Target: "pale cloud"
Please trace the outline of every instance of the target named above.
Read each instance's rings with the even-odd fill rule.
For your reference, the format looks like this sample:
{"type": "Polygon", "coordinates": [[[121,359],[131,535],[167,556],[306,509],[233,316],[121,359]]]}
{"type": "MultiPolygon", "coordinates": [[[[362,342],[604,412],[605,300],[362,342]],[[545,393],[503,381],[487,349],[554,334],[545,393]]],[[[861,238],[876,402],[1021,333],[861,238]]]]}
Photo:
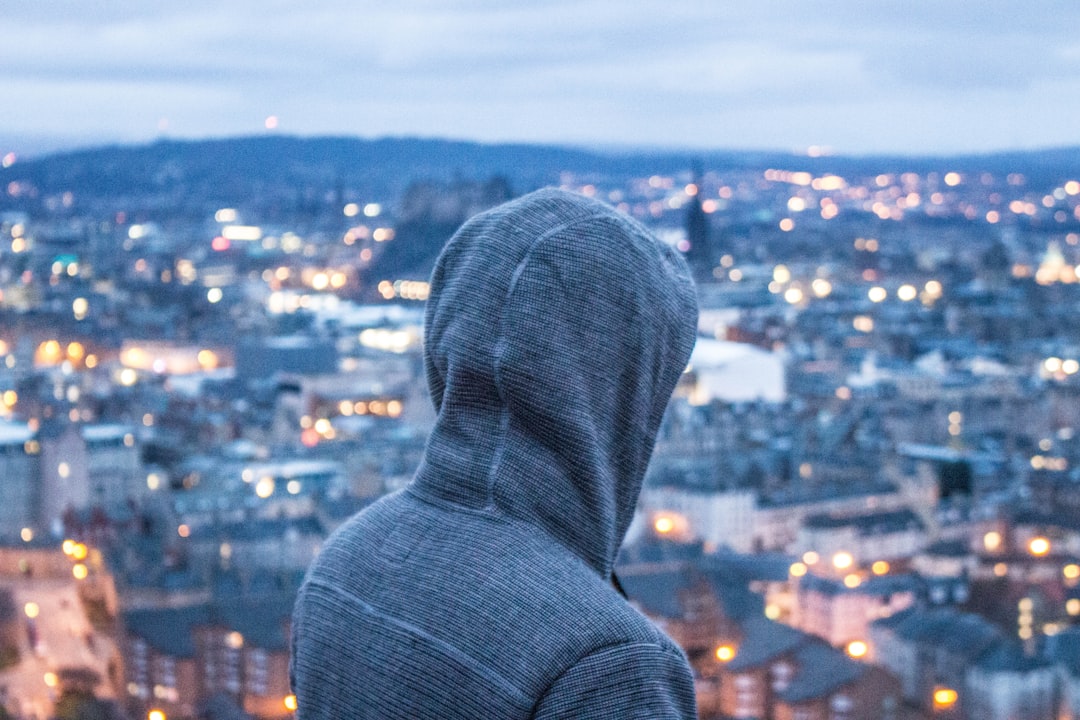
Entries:
{"type": "Polygon", "coordinates": [[[419,135],[547,142],[663,144],[772,148],[827,144],[842,150],[914,152],[1080,143],[1073,118],[1080,112],[1080,53],[1074,29],[1080,26],[1080,3],[1070,0],[956,2],[840,0],[825,4],[801,0],[689,1],[542,0],[513,4],[497,0],[401,0],[394,4],[316,0],[302,4],[283,0],[190,0],[180,3],[6,0],[0,56],[0,125],[7,133],[47,133],[128,139],[154,138],[163,117],[171,134],[194,136],[258,132],[267,114],[281,116],[281,131],[303,134],[419,135]]]}

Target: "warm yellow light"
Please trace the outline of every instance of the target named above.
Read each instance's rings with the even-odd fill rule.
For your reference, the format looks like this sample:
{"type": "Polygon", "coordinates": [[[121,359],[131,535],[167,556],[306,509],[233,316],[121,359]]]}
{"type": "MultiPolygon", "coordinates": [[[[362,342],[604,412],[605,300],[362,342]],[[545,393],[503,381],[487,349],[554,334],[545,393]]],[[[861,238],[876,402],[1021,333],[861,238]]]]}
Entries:
{"type": "Polygon", "coordinates": [[[1066,579],[1075,579],[1080,578],[1080,565],[1071,563],[1063,567],[1063,574],[1066,579]]]}
{"type": "Polygon", "coordinates": [[[89,304],[86,298],[79,297],[72,301],[72,309],[73,315],[76,320],[84,320],[89,310],[89,304]]]}
{"type": "Polygon", "coordinates": [[[1037,537],[1029,540],[1028,548],[1031,554],[1038,556],[1046,555],[1051,550],[1051,544],[1049,540],[1043,537],[1037,537]]]}
{"type": "Polygon", "coordinates": [[[88,554],[88,549],[86,545],[82,543],[75,543],[70,554],[73,559],[78,560],[82,560],[86,558],[88,554]]]}
{"type": "Polygon", "coordinates": [[[31,601],[24,604],[24,612],[27,618],[32,619],[36,618],[40,613],[40,608],[36,602],[31,601]]]}
{"type": "Polygon", "coordinates": [[[197,357],[197,361],[202,369],[211,370],[216,368],[218,364],[218,358],[214,352],[206,349],[198,351],[197,357]]]}
{"type": "Polygon", "coordinates": [[[958,698],[957,692],[950,688],[943,687],[935,689],[933,696],[934,706],[940,708],[947,708],[953,706],[956,702],[958,698]]]}
{"type": "Polygon", "coordinates": [[[1080,615],[1080,599],[1074,598],[1070,598],[1066,603],[1066,610],[1069,615],[1073,616],[1080,615]]]}
{"type": "Polygon", "coordinates": [[[944,179],[946,185],[952,187],[959,185],[961,181],[961,177],[959,173],[955,172],[949,172],[945,174],[944,179]]]}
{"type": "Polygon", "coordinates": [[[735,657],[735,650],[733,646],[726,644],[716,647],[715,655],[718,660],[722,662],[728,662],[735,657]]]}
{"type": "Polygon", "coordinates": [[[785,265],[781,264],[774,267],[773,276],[774,281],[782,284],[791,281],[791,274],[789,269],[785,265]]]}
{"type": "Polygon", "coordinates": [[[75,579],[80,580],[85,579],[88,575],[88,569],[86,565],[82,563],[76,563],[72,568],[72,574],[75,579]]]}
{"type": "Polygon", "coordinates": [[[75,545],[75,541],[69,539],[65,539],[62,544],[62,550],[64,554],[70,556],[74,549],[75,545]]]}
{"type": "Polygon", "coordinates": [[[769,619],[773,620],[777,620],[781,615],[781,609],[778,605],[770,603],[766,605],[764,612],[765,616],[769,619]]]}
{"type": "Polygon", "coordinates": [[[850,589],[858,588],[862,581],[861,577],[858,574],[852,573],[845,576],[843,581],[845,586],[850,589]]]}
{"type": "Polygon", "coordinates": [[[275,485],[274,477],[269,476],[264,476],[256,483],[255,492],[258,497],[264,499],[269,497],[274,493],[275,485]]]}
{"type": "Polygon", "coordinates": [[[821,278],[817,278],[810,284],[815,296],[822,298],[827,297],[832,291],[832,285],[828,280],[821,278]]]}
{"type": "Polygon", "coordinates": [[[868,294],[868,298],[875,303],[879,303],[885,300],[888,294],[886,288],[879,286],[874,286],[869,289],[868,294]]]}
{"type": "Polygon", "coordinates": [[[802,560],[806,565],[811,566],[819,562],[820,558],[817,552],[813,551],[808,551],[802,555],[802,560]]]}
{"type": "Polygon", "coordinates": [[[994,565],[993,570],[995,576],[1000,577],[1006,576],[1008,572],[1008,565],[1005,563],[998,563],[994,565]]]}
{"type": "Polygon", "coordinates": [[[876,575],[884,575],[888,573],[890,569],[889,563],[885,561],[877,561],[873,563],[871,568],[872,572],[876,575]]]}
{"type": "Polygon", "coordinates": [[[51,688],[57,686],[58,682],[58,676],[53,672],[45,672],[43,678],[44,684],[51,688]]]}
{"type": "Polygon", "coordinates": [[[297,699],[295,695],[290,694],[284,698],[283,703],[285,708],[290,711],[295,711],[298,707],[297,703],[297,699]]]}
{"type": "Polygon", "coordinates": [[[841,551],[835,554],[832,559],[832,563],[835,568],[839,570],[843,570],[851,567],[854,562],[854,558],[850,553],[841,551]]]}
{"type": "Polygon", "coordinates": [[[225,639],[227,646],[233,649],[238,649],[243,647],[244,643],[244,639],[241,633],[234,631],[228,634],[225,639]]]}
{"type": "Polygon", "coordinates": [[[861,332],[868,333],[873,331],[874,327],[874,321],[872,317],[865,315],[858,315],[853,318],[853,328],[861,332]]]}
{"type": "Polygon", "coordinates": [[[153,709],[148,712],[147,716],[147,720],[167,720],[165,713],[162,711],[157,709],[153,709]]]}
{"type": "Polygon", "coordinates": [[[801,303],[804,298],[803,290],[793,287],[786,290],[784,295],[785,299],[788,303],[793,305],[801,303]]]}
{"type": "Polygon", "coordinates": [[[25,542],[30,542],[33,540],[34,534],[32,529],[27,527],[21,529],[20,535],[21,539],[25,542]]]}
{"type": "Polygon", "coordinates": [[[665,516],[661,516],[656,519],[654,523],[654,528],[657,533],[664,534],[670,533],[674,528],[675,525],[673,520],[669,517],[665,516]]]}
{"type": "Polygon", "coordinates": [[[918,292],[914,285],[904,284],[899,287],[897,291],[897,295],[900,300],[907,302],[914,300],[917,296],[918,292]]]}
{"type": "Polygon", "coordinates": [[[854,658],[860,658],[865,656],[869,649],[866,642],[859,640],[854,640],[849,642],[846,648],[848,655],[854,658]]]}
{"type": "Polygon", "coordinates": [[[925,283],[924,290],[929,297],[933,298],[937,298],[941,296],[943,291],[943,285],[938,281],[932,280],[925,283]]]}
{"type": "Polygon", "coordinates": [[[806,575],[808,569],[806,564],[800,562],[796,562],[791,565],[789,569],[791,576],[796,577],[801,577],[806,575]]]}
{"type": "Polygon", "coordinates": [[[985,549],[989,551],[997,551],[1001,546],[1002,542],[1002,538],[1001,534],[995,531],[991,531],[984,534],[983,542],[985,549]]]}

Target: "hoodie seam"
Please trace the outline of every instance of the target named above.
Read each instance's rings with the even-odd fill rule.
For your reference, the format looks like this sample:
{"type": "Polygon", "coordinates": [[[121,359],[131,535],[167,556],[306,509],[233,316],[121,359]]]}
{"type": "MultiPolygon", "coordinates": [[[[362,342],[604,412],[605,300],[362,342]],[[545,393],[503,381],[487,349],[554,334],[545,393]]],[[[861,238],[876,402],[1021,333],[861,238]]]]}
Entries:
{"type": "Polygon", "coordinates": [[[539,246],[554,236],[577,225],[597,220],[599,216],[593,211],[587,215],[572,219],[548,230],[533,240],[512,273],[500,308],[497,335],[492,354],[492,375],[496,391],[500,400],[500,412],[498,432],[498,440],[486,482],[487,505],[489,510],[498,511],[495,499],[495,487],[505,450],[510,417],[510,410],[505,393],[502,372],[502,364],[509,344],[506,338],[507,307],[525,269],[539,246]]]}

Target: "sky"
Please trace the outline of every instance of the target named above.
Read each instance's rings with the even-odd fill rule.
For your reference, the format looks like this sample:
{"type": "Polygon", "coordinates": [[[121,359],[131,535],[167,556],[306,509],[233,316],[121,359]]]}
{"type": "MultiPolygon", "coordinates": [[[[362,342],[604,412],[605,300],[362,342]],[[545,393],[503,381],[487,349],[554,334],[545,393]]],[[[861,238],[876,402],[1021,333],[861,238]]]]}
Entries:
{"type": "Polygon", "coordinates": [[[441,137],[492,142],[553,143],[575,145],[804,151],[813,146],[840,154],[953,154],[1080,145],[1080,3],[1076,0],[711,0],[403,0],[375,3],[364,0],[190,0],[163,3],[144,0],[3,0],[0,10],[0,151],[37,152],[74,145],[260,134],[441,137]]]}

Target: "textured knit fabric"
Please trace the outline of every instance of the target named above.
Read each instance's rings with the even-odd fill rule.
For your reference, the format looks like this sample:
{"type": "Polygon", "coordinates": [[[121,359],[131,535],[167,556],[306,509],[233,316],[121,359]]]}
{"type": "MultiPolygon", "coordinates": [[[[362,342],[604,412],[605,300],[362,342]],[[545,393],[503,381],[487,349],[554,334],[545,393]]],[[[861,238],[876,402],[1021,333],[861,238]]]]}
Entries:
{"type": "Polygon", "coordinates": [[[425,326],[425,367],[438,416],[415,478],[405,490],[386,497],[351,519],[329,538],[309,573],[293,614],[292,678],[301,720],[321,718],[618,718],[695,718],[692,675],[679,647],[611,589],[612,564],[633,513],[665,405],[689,357],[695,334],[697,306],[685,262],[637,223],[601,203],[551,188],[527,195],[469,220],[446,245],[434,270],[425,326]]]}

